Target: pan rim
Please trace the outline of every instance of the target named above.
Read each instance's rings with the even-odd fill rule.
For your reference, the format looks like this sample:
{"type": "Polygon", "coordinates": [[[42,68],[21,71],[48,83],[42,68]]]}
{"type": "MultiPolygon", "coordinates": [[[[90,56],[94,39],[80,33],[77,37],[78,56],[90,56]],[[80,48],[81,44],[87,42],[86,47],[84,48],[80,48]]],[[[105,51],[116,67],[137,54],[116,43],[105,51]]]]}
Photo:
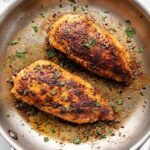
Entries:
{"type": "MultiPolygon", "coordinates": [[[[9,144],[13,147],[18,150],[22,150],[24,149],[20,146],[22,145],[17,144],[17,142],[11,138],[7,133],[6,135],[7,131],[4,130],[1,124],[0,125],[0,133],[9,144]]],[[[12,3],[1,13],[0,18],[0,25],[3,21],[9,14],[12,10],[25,0],[14,0],[13,3],[12,3]]],[[[147,18],[150,23],[150,11],[144,7],[144,5],[137,0],[131,1],[132,0],[128,0],[132,3],[141,11],[142,11],[147,18]]],[[[134,150],[141,147],[146,140],[148,137],[149,139],[150,133],[150,129],[138,142],[133,145],[130,149],[134,150]]]]}

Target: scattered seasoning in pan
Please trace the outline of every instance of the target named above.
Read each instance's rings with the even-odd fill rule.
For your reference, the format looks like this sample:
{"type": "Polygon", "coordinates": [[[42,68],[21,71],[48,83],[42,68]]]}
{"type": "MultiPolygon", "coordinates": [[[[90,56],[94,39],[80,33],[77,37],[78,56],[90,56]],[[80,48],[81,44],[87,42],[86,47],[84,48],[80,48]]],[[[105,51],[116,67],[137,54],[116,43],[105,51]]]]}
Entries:
{"type": "Polygon", "coordinates": [[[76,11],[77,7],[78,6],[73,6],[73,11],[76,11]]]}
{"type": "Polygon", "coordinates": [[[87,43],[84,43],[84,41],[82,42],[83,44],[81,45],[85,48],[89,49],[89,46],[95,46],[96,42],[96,40],[92,38],[90,38],[87,43]]]}
{"type": "Polygon", "coordinates": [[[52,133],[56,133],[56,131],[53,127],[51,130],[52,133]]]}
{"type": "Polygon", "coordinates": [[[57,93],[57,89],[55,89],[51,91],[52,96],[55,96],[57,93]]]}
{"type": "Polygon", "coordinates": [[[76,1],[74,0],[67,0],[70,1],[72,3],[76,3],[76,1]]]}
{"type": "Polygon", "coordinates": [[[101,20],[105,21],[107,17],[105,16],[101,18],[103,19],[101,20]]]}
{"type": "Polygon", "coordinates": [[[97,101],[95,105],[96,107],[100,107],[100,105],[97,101]]]}
{"type": "Polygon", "coordinates": [[[8,114],[5,116],[8,118],[11,116],[8,114]]]}
{"type": "Polygon", "coordinates": [[[123,105],[123,100],[122,99],[118,99],[117,101],[116,99],[116,104],[119,105],[123,105]]]}
{"type": "Polygon", "coordinates": [[[136,33],[135,29],[132,27],[128,27],[125,31],[125,32],[128,37],[133,38],[136,33]]]}
{"type": "Polygon", "coordinates": [[[99,131],[96,131],[96,135],[99,137],[104,138],[106,138],[106,135],[99,131]]]}
{"type": "Polygon", "coordinates": [[[16,51],[15,57],[16,56],[18,58],[24,58],[26,54],[26,52],[24,52],[16,51]]]}
{"type": "Polygon", "coordinates": [[[13,54],[12,56],[8,56],[8,59],[10,64],[15,60],[15,56],[13,54]]]}
{"type": "Polygon", "coordinates": [[[85,7],[88,8],[88,4],[86,4],[85,7]]]}
{"type": "Polygon", "coordinates": [[[48,142],[49,140],[49,138],[48,137],[44,137],[44,142],[48,142]]]}
{"type": "Polygon", "coordinates": [[[65,84],[64,80],[63,82],[62,80],[60,83],[61,86],[64,86],[65,84]]]}
{"type": "Polygon", "coordinates": [[[57,56],[57,53],[55,51],[51,50],[50,51],[49,50],[47,54],[49,59],[50,58],[57,56]]]}
{"type": "Polygon", "coordinates": [[[44,14],[42,13],[40,13],[41,18],[45,18],[44,14]]]}
{"type": "Polygon", "coordinates": [[[104,13],[109,13],[109,11],[107,10],[105,10],[104,13]]]}
{"type": "Polygon", "coordinates": [[[23,93],[24,96],[26,96],[30,93],[26,90],[24,90],[23,93]]]}
{"type": "Polygon", "coordinates": [[[36,26],[32,26],[33,29],[36,34],[38,31],[38,27],[36,26]]]}
{"type": "Polygon", "coordinates": [[[131,21],[129,20],[125,20],[125,22],[129,25],[131,25],[131,21]]]}
{"type": "Polygon", "coordinates": [[[63,5],[61,4],[58,5],[60,6],[58,7],[63,8],[63,5]]]}
{"type": "Polygon", "coordinates": [[[9,45],[13,46],[19,43],[17,42],[19,41],[12,41],[8,43],[10,44],[9,45]]]}
{"type": "Polygon", "coordinates": [[[95,46],[96,42],[96,40],[92,38],[90,38],[88,42],[89,44],[90,45],[95,46]]]}
{"type": "Polygon", "coordinates": [[[144,52],[144,48],[142,47],[138,49],[138,53],[140,53],[144,52]]]}
{"type": "Polygon", "coordinates": [[[78,137],[77,137],[73,139],[73,143],[76,144],[80,144],[81,143],[81,139],[78,137]]]}

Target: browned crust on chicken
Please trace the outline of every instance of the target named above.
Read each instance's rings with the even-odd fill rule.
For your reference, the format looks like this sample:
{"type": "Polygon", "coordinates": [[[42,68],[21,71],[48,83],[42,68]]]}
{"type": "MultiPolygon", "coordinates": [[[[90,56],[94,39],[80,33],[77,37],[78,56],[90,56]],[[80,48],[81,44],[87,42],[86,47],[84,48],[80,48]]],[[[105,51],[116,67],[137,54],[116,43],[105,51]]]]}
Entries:
{"type": "Polygon", "coordinates": [[[66,54],[67,56],[83,66],[84,67],[93,72],[97,74],[106,78],[112,79],[125,84],[129,84],[132,80],[132,76],[131,65],[129,55],[128,53],[122,45],[111,35],[106,31],[102,29],[94,22],[88,19],[88,17],[83,15],[76,15],[68,14],[63,16],[54,23],[50,32],[49,39],[51,47],[52,46],[62,52],[66,54]]]}
{"type": "Polygon", "coordinates": [[[113,111],[108,102],[105,98],[103,98],[97,90],[91,84],[77,76],[71,74],[63,69],[59,66],[49,61],[44,60],[40,60],[32,64],[18,73],[14,80],[14,86],[11,92],[16,98],[30,105],[34,105],[41,110],[51,114],[68,121],[79,124],[84,123],[91,123],[100,120],[104,120],[109,121],[114,119],[113,111]]]}

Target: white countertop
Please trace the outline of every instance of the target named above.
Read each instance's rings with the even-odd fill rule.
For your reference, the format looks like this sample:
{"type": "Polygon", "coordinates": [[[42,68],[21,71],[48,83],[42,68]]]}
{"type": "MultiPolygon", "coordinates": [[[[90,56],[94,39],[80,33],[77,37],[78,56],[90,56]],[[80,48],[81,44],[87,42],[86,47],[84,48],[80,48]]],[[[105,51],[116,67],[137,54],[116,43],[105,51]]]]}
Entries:
{"type": "MultiPolygon", "coordinates": [[[[2,13],[6,8],[7,10],[7,6],[11,3],[14,1],[13,0],[0,0],[0,13],[2,13]]],[[[0,150],[10,150],[11,148],[11,146],[5,141],[1,135],[0,136],[0,150]]],[[[150,0],[136,0],[138,1],[148,10],[149,10],[150,13],[150,0]]],[[[149,139],[146,144],[146,145],[141,148],[140,150],[150,150],[150,139],[149,139]],[[148,143],[149,146],[147,146],[148,143]]]]}

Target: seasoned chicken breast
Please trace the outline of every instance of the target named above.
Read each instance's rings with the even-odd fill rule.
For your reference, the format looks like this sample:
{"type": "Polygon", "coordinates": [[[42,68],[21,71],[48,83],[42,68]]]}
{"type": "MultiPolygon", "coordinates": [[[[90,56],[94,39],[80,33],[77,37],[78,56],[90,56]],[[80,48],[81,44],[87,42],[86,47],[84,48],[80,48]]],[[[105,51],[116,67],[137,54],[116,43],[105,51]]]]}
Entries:
{"type": "Polygon", "coordinates": [[[91,84],[77,76],[71,74],[63,69],[59,66],[49,61],[44,60],[40,60],[32,64],[18,73],[14,80],[14,85],[11,92],[16,98],[30,105],[33,105],[43,111],[51,114],[68,121],[79,124],[84,123],[90,123],[94,122],[98,120],[104,120],[109,121],[114,119],[113,111],[108,102],[91,84]]]}
{"type": "Polygon", "coordinates": [[[64,53],[71,59],[82,65],[82,66],[95,73],[106,78],[112,79],[125,84],[129,84],[132,80],[132,76],[131,65],[129,55],[127,51],[125,49],[119,42],[119,41],[106,31],[104,30],[93,21],[90,20],[87,16],[83,15],[76,15],[68,14],[63,16],[54,23],[51,30],[49,35],[49,39],[50,45],[57,49],[63,53],[64,53]]]}

